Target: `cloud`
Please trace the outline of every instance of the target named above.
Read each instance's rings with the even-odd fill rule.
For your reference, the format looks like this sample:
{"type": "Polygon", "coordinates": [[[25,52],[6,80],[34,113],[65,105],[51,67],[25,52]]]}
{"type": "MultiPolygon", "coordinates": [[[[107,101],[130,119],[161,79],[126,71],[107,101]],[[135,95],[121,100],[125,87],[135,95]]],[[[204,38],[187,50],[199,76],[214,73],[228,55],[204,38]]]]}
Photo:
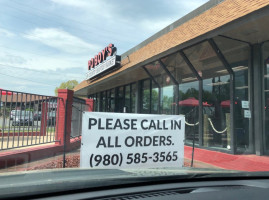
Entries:
{"type": "Polygon", "coordinates": [[[159,21],[155,20],[151,20],[145,19],[147,20],[142,20],[140,24],[142,29],[145,30],[147,30],[149,32],[157,32],[161,30],[166,27],[172,23],[173,23],[173,19],[167,19],[157,20],[159,21]]]}
{"type": "Polygon", "coordinates": [[[112,16],[114,12],[117,8],[115,4],[116,3],[114,3],[107,1],[100,0],[96,1],[80,0],[52,0],[50,1],[57,5],[69,7],[73,9],[75,7],[80,9],[86,11],[87,15],[92,17],[93,15],[96,19],[98,15],[99,16],[106,18],[112,18],[112,16]]]}
{"type": "Polygon", "coordinates": [[[15,34],[5,29],[0,28],[0,36],[10,37],[14,37],[15,35],[15,34]]]}
{"type": "Polygon", "coordinates": [[[2,49],[0,48],[0,65],[10,66],[14,66],[33,70],[44,71],[55,71],[60,69],[63,70],[67,70],[71,68],[83,68],[87,69],[87,61],[89,57],[85,56],[69,57],[65,55],[40,56],[38,55],[33,56],[32,54],[24,53],[26,52],[6,51],[1,51],[2,49]]]}
{"type": "Polygon", "coordinates": [[[30,31],[26,34],[24,34],[24,37],[28,39],[38,41],[46,45],[67,53],[75,54],[79,54],[91,51],[97,51],[101,48],[97,45],[90,44],[75,36],[71,34],[60,29],[52,28],[34,28],[36,29],[30,31]]]}
{"type": "Polygon", "coordinates": [[[13,64],[20,65],[26,63],[26,60],[22,57],[18,55],[14,55],[4,52],[0,52],[0,63],[4,63],[13,64]]]}
{"type": "Polygon", "coordinates": [[[73,6],[82,8],[86,8],[84,7],[89,5],[88,2],[89,1],[80,0],[50,0],[53,2],[57,4],[69,6],[73,6]]]}

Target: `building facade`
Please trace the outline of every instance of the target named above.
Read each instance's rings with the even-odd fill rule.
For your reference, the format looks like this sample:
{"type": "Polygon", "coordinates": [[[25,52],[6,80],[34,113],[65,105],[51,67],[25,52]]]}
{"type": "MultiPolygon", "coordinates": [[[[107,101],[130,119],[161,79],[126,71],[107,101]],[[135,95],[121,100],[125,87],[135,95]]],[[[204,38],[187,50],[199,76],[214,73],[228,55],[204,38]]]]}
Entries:
{"type": "Polygon", "coordinates": [[[269,155],[269,33],[269,0],[211,0],[205,4],[154,35],[132,49],[121,55],[120,67],[95,78],[83,81],[75,89],[75,95],[87,97],[94,100],[94,110],[100,112],[116,112],[185,115],[186,122],[185,145],[191,144],[194,140],[197,147],[209,149],[235,154],[246,154],[269,155]]]}

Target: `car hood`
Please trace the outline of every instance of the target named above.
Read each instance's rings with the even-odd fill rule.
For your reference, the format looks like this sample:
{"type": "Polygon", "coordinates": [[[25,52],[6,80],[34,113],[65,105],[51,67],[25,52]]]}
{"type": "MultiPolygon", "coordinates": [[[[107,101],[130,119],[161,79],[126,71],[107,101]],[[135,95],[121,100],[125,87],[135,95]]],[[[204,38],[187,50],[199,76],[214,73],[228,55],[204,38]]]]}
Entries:
{"type": "MultiPolygon", "coordinates": [[[[169,169],[164,168],[162,169],[127,169],[125,170],[109,169],[104,170],[100,169],[65,169],[49,170],[35,171],[19,172],[0,174],[0,197],[16,197],[16,195],[23,195],[23,193],[27,193],[27,195],[33,195],[37,194],[57,192],[89,188],[95,188],[107,186],[121,185],[143,183],[150,183],[162,180],[181,181],[200,179],[212,177],[218,177],[220,178],[234,176],[250,176],[250,173],[239,173],[236,171],[230,171],[215,169],[182,168],[178,169],[173,168],[169,169]]],[[[264,174],[255,174],[257,175],[264,176],[264,174]]]]}

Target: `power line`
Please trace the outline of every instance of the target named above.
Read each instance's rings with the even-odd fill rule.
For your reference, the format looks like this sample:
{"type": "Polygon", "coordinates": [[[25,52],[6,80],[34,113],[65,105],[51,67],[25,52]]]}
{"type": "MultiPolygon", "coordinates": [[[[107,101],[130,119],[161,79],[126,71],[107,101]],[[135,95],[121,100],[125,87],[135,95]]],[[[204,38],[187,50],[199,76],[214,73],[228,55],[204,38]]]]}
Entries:
{"type": "MultiPolygon", "coordinates": [[[[74,27],[73,27],[68,24],[57,21],[53,21],[49,20],[48,19],[43,17],[36,14],[34,15],[36,16],[43,20],[47,22],[59,24],[58,25],[69,27],[69,28],[74,29],[74,27]]],[[[118,35],[118,33],[114,33],[109,30],[105,30],[105,31],[98,32],[98,38],[101,35],[107,37],[105,38],[115,39],[111,36],[114,35],[118,35]],[[105,34],[107,33],[112,33],[110,34],[105,34]]],[[[37,23],[31,20],[31,21],[23,19],[23,18],[15,16],[16,15],[11,15],[9,12],[8,15],[10,15],[16,18],[21,21],[28,23],[28,24],[40,26],[41,25],[37,23]]],[[[17,7],[14,7],[10,5],[3,5],[10,8],[16,11],[18,11],[24,14],[30,14],[26,12],[24,12],[26,11],[17,7]]],[[[90,31],[85,29],[77,28],[76,29],[76,30],[80,30],[80,32],[88,33],[92,35],[96,35],[93,33],[95,33],[94,31],[90,31]]],[[[44,24],[48,26],[50,25],[47,23],[42,23],[44,24]]],[[[38,38],[37,36],[31,35],[33,37],[38,38]]],[[[89,26],[88,24],[87,26],[89,26]]],[[[99,29],[98,27],[97,29],[99,29]]],[[[30,35],[29,33],[28,35],[30,35]]],[[[129,36],[128,37],[129,39],[129,36]]]]}
{"type": "MultiPolygon", "coordinates": [[[[55,72],[51,72],[41,71],[33,69],[19,67],[11,65],[6,65],[0,64],[0,66],[2,66],[8,68],[14,68],[22,70],[35,72],[40,73],[53,74],[61,76],[63,76],[63,74],[55,72]]],[[[75,78],[79,79],[82,77],[77,77],[75,78]]]]}
{"type": "MultiPolygon", "coordinates": [[[[42,54],[33,53],[28,51],[23,53],[33,54],[31,55],[36,55],[40,56],[45,57],[53,55],[54,54],[48,54],[40,55],[42,54]]],[[[0,46],[1,47],[7,49],[18,51],[17,49],[8,47],[1,45],[0,46]]]]}
{"type": "Polygon", "coordinates": [[[7,76],[18,79],[29,81],[31,82],[40,84],[54,87],[59,87],[57,86],[48,84],[35,81],[23,78],[19,77],[6,74],[2,73],[0,73],[0,75],[7,76]]]}
{"type": "MultiPolygon", "coordinates": [[[[21,2],[13,1],[13,3],[14,3],[21,6],[25,8],[32,8],[34,10],[38,10],[40,14],[41,13],[42,13],[48,16],[52,16],[51,13],[47,12],[43,10],[32,6],[28,4],[25,4],[20,1],[21,2]]],[[[69,18],[55,14],[54,12],[53,15],[53,16],[61,19],[66,19],[66,20],[75,22],[77,24],[81,24],[81,25],[89,27],[89,24],[84,23],[80,21],[69,18]]],[[[97,29],[102,30],[106,32],[109,32],[114,34],[118,34],[118,32],[112,31],[110,30],[112,29],[105,29],[102,27],[98,27],[94,26],[91,24],[90,28],[93,27],[93,29],[97,29]]],[[[128,37],[129,38],[130,36],[131,35],[122,34],[128,37]]],[[[35,14],[40,17],[42,16],[35,14]]],[[[57,23],[63,23],[61,22],[57,21],[59,22],[57,23]]]]}

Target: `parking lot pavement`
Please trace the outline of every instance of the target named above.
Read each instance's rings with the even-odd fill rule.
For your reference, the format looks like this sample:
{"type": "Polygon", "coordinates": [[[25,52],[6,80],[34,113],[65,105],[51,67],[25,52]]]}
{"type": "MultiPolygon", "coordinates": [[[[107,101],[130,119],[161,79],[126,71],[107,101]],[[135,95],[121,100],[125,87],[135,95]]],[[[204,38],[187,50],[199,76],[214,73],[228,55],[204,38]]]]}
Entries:
{"type": "Polygon", "coordinates": [[[5,121],[2,116],[1,118],[0,116],[0,127],[2,130],[3,122],[5,122],[5,127],[8,127],[9,125],[9,120],[11,125],[12,122],[8,119],[10,118],[5,118],[5,121]]]}

